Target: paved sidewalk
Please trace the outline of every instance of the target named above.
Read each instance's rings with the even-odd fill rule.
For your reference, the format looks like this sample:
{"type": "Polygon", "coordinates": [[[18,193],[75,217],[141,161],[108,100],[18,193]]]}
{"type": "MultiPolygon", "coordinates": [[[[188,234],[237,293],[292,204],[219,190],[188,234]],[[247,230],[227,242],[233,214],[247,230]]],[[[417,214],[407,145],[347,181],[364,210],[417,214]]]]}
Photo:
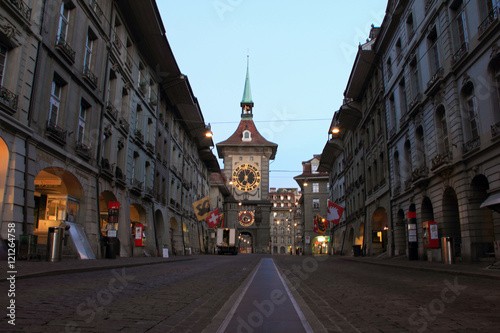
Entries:
{"type": "Polygon", "coordinates": [[[348,260],[370,264],[384,265],[389,266],[424,271],[438,272],[456,275],[471,276],[496,279],[500,279],[500,262],[496,262],[493,260],[486,262],[458,262],[454,264],[445,264],[441,262],[432,262],[420,260],[414,260],[410,261],[406,256],[390,257],[381,258],[373,257],[369,257],[335,256],[344,260],[348,260]]]}
{"type": "Polygon", "coordinates": [[[167,258],[159,257],[118,257],[115,259],[91,259],[87,260],[75,259],[63,259],[58,262],[36,261],[28,261],[24,260],[15,262],[15,269],[9,269],[7,261],[0,261],[0,281],[5,280],[9,276],[8,272],[13,271],[15,272],[16,279],[21,279],[81,272],[120,268],[126,267],[147,265],[189,260],[194,260],[201,256],[194,255],[190,256],[175,256],[167,258]]]}

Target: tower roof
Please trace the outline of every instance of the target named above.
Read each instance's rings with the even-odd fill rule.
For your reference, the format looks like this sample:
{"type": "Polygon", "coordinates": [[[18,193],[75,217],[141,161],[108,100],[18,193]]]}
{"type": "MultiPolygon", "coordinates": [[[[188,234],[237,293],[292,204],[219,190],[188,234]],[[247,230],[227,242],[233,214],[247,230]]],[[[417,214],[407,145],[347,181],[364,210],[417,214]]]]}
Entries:
{"type": "Polygon", "coordinates": [[[252,119],[242,119],[237,129],[228,139],[217,144],[217,149],[219,153],[219,157],[222,158],[223,156],[223,151],[225,147],[267,147],[271,148],[272,152],[270,159],[273,160],[275,156],[278,145],[265,139],[258,131],[252,119]],[[249,140],[243,140],[244,132],[249,132],[249,140]]]}
{"type": "Polygon", "coordinates": [[[252,100],[251,89],[250,85],[249,72],[249,58],[247,55],[247,69],[245,83],[243,95],[241,103],[243,107],[243,104],[254,104],[252,100]]]}

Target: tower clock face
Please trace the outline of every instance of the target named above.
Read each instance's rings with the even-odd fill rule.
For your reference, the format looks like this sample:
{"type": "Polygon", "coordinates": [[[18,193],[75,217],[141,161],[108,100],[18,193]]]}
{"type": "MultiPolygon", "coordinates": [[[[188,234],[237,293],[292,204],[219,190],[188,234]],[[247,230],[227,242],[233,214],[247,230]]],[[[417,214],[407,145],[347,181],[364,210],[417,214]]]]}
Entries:
{"type": "Polygon", "coordinates": [[[254,165],[245,163],[241,164],[233,171],[232,176],[233,183],[234,183],[236,188],[242,191],[247,192],[251,191],[257,188],[261,181],[261,175],[259,170],[254,165]]]}
{"type": "Polygon", "coordinates": [[[255,215],[253,211],[240,211],[239,214],[239,224],[245,227],[251,226],[254,222],[254,217],[255,215]]]}

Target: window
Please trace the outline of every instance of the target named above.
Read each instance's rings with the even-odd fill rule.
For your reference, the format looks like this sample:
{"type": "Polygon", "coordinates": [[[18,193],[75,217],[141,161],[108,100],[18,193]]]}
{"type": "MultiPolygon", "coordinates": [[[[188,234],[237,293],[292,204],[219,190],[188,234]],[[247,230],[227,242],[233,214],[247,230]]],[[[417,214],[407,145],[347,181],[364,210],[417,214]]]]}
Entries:
{"type": "Polygon", "coordinates": [[[395,45],[396,57],[396,62],[398,65],[402,58],[402,45],[401,40],[399,37],[395,45]]]}
{"type": "Polygon", "coordinates": [[[318,193],[319,191],[319,183],[313,183],[313,193],[318,193]]]}
{"type": "Polygon", "coordinates": [[[58,121],[59,111],[61,98],[61,94],[62,86],[58,83],[55,81],[52,82],[50,101],[49,116],[49,123],[53,125],[57,125],[58,121]]]}
{"type": "Polygon", "coordinates": [[[400,102],[401,116],[403,117],[407,112],[407,97],[405,80],[403,79],[402,79],[399,84],[399,92],[400,102]]]}
{"type": "Polygon", "coordinates": [[[437,129],[437,138],[438,152],[442,154],[448,153],[450,148],[449,146],[447,125],[446,114],[444,106],[440,105],[436,111],[437,129]]]}
{"type": "Polygon", "coordinates": [[[419,75],[418,64],[415,56],[411,61],[410,64],[410,77],[411,79],[412,97],[413,102],[418,96],[420,92],[419,75]]]}
{"type": "Polygon", "coordinates": [[[388,76],[388,80],[389,79],[391,78],[393,74],[392,69],[392,62],[390,56],[387,60],[386,64],[386,68],[388,76]]]}
{"type": "Polygon", "coordinates": [[[246,129],[243,133],[243,136],[242,141],[248,142],[252,140],[251,136],[251,132],[247,130],[246,129]]]}
{"type": "Polygon", "coordinates": [[[64,2],[61,6],[60,13],[59,21],[58,36],[58,41],[63,41],[67,42],[68,40],[68,32],[70,16],[70,9],[64,2]]]}
{"type": "Polygon", "coordinates": [[[424,131],[422,126],[419,126],[416,130],[416,149],[417,149],[416,153],[418,157],[417,160],[418,165],[416,167],[421,168],[425,167],[425,157],[426,153],[425,152],[424,131]]]}
{"type": "Polygon", "coordinates": [[[86,102],[82,100],[80,106],[79,118],[78,122],[77,141],[79,143],[83,144],[85,139],[85,133],[87,114],[90,107],[86,102]]]}
{"type": "Polygon", "coordinates": [[[311,164],[311,167],[312,173],[318,173],[318,168],[319,164],[311,164]]]}
{"type": "Polygon", "coordinates": [[[466,111],[469,124],[469,139],[474,139],[479,137],[479,129],[477,103],[473,85],[469,81],[463,89],[464,102],[465,106],[465,111],[466,111]]]}
{"type": "Polygon", "coordinates": [[[455,43],[455,49],[456,53],[452,56],[454,61],[458,61],[461,57],[468,49],[468,32],[467,27],[465,7],[462,0],[456,0],[452,2],[450,8],[452,9],[453,21],[453,35],[455,43]]]}
{"type": "Polygon", "coordinates": [[[408,42],[412,39],[415,33],[414,27],[414,23],[413,14],[410,12],[407,18],[406,22],[406,26],[408,42]]]}
{"type": "Polygon", "coordinates": [[[142,94],[144,94],[146,93],[146,89],[147,81],[145,75],[145,68],[142,62],[139,63],[138,79],[137,83],[140,90],[142,94]]]}
{"type": "Polygon", "coordinates": [[[433,75],[437,74],[441,67],[439,57],[439,51],[436,26],[434,26],[427,38],[429,46],[429,61],[430,65],[431,75],[433,75]]]}
{"type": "Polygon", "coordinates": [[[397,150],[394,154],[394,174],[395,186],[397,189],[400,185],[401,178],[400,177],[400,166],[399,153],[397,150]]]}
{"type": "Polygon", "coordinates": [[[404,166],[405,174],[403,175],[405,180],[409,180],[411,177],[412,169],[411,150],[411,144],[409,140],[408,139],[405,143],[404,148],[404,161],[405,165],[404,166]]]}
{"type": "Polygon", "coordinates": [[[95,70],[94,69],[93,56],[94,49],[96,42],[97,37],[90,28],[88,30],[85,48],[84,65],[84,72],[91,71],[95,70]]]}
{"type": "Polygon", "coordinates": [[[495,91],[491,95],[492,108],[493,114],[493,118],[496,125],[500,120],[500,63],[500,57],[497,57],[491,61],[489,68],[490,68],[491,82],[490,81],[491,86],[490,90],[495,91]]]}
{"type": "Polygon", "coordinates": [[[7,48],[2,44],[0,42],[0,85],[3,86],[3,78],[5,73],[4,73],[6,65],[7,52],[7,48]]]}
{"type": "Polygon", "coordinates": [[[313,199],[313,210],[319,210],[320,206],[320,204],[319,199],[313,199]]]}

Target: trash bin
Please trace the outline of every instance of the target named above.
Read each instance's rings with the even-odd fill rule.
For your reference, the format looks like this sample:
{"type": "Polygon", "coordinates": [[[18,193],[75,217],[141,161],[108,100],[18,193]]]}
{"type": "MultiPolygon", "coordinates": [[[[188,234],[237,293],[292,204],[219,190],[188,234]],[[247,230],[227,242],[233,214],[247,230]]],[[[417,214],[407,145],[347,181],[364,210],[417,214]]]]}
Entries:
{"type": "Polygon", "coordinates": [[[62,249],[65,227],[48,227],[47,250],[47,261],[54,262],[61,261],[62,249]]]}
{"type": "Polygon", "coordinates": [[[451,237],[442,237],[441,240],[441,249],[442,253],[443,263],[448,264],[454,264],[455,260],[454,255],[454,249],[453,238],[451,237]]]}
{"type": "Polygon", "coordinates": [[[355,257],[357,257],[361,256],[361,245],[353,245],[353,253],[355,257]]]}
{"type": "Polygon", "coordinates": [[[108,259],[116,259],[116,244],[115,246],[116,241],[116,237],[109,237],[105,236],[103,240],[104,240],[105,252],[105,258],[108,259]]]}

